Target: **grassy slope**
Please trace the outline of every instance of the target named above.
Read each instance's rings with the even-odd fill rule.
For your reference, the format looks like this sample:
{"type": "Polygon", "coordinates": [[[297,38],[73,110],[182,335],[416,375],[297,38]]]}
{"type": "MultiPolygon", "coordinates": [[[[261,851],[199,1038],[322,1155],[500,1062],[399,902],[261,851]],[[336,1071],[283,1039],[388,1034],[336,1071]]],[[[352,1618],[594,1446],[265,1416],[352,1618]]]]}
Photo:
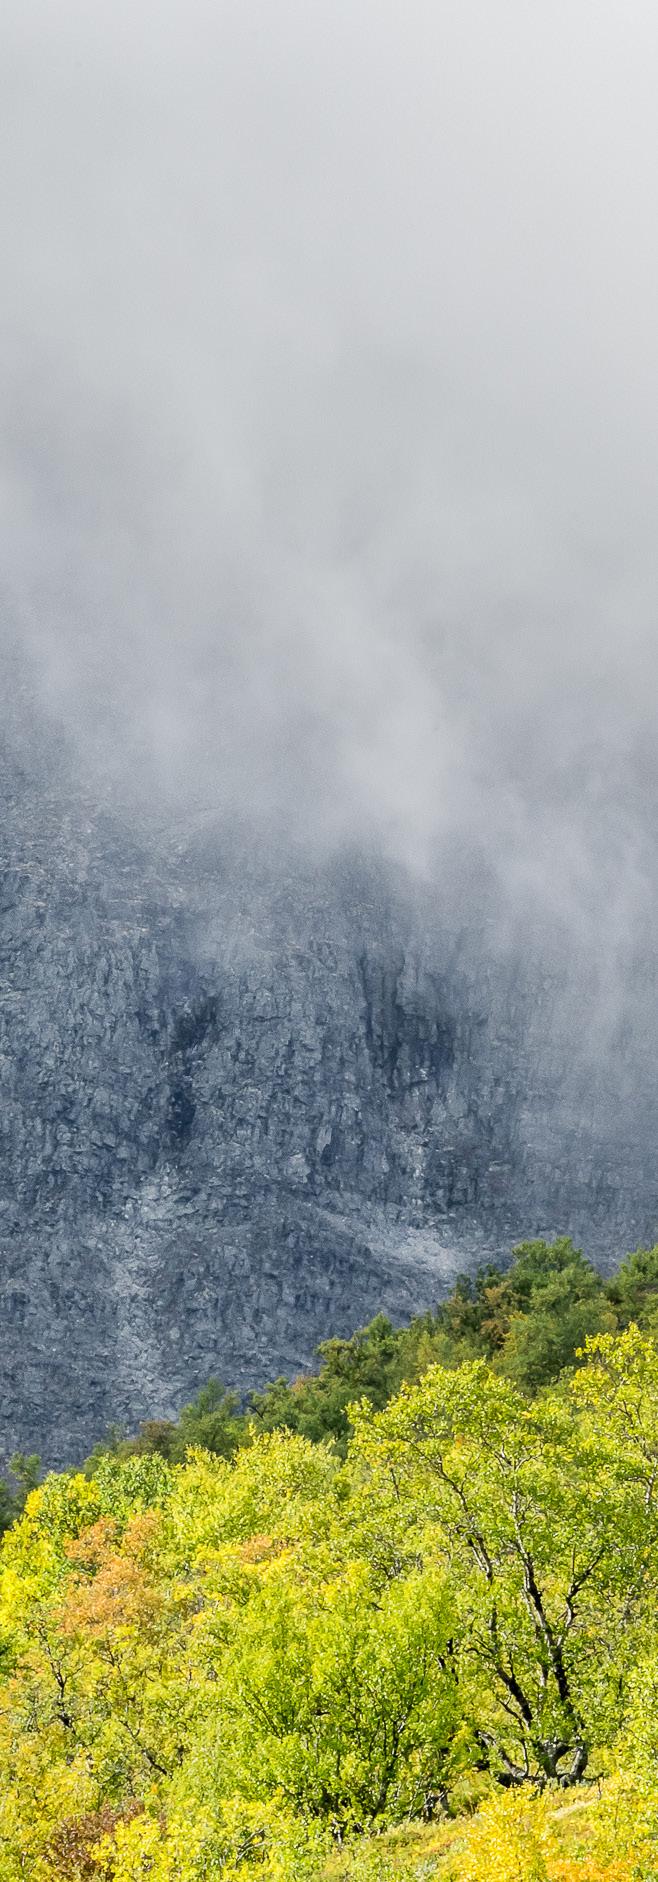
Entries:
{"type": "MultiPolygon", "coordinates": [[[[542,1873],[533,1867],[532,1854],[528,1849],[528,1868],[519,1865],[516,1852],[501,1845],[496,1868],[489,1870],[486,1854],[483,1865],[472,1871],[469,1855],[470,1833],[474,1818],[461,1818],[449,1823],[425,1825],[414,1823],[367,1840],[348,1851],[338,1852],[324,1871],[322,1882],[435,1882],[462,1882],[462,1878],[476,1873],[479,1882],[531,1882],[542,1873]]],[[[591,1797],[566,1804],[561,1801],[550,1813],[550,1852],[546,1858],[546,1882],[577,1882],[580,1875],[583,1882],[624,1882],[634,1871],[623,1862],[599,1865],[594,1849],[594,1832],[597,1813],[595,1798],[591,1797]]]]}

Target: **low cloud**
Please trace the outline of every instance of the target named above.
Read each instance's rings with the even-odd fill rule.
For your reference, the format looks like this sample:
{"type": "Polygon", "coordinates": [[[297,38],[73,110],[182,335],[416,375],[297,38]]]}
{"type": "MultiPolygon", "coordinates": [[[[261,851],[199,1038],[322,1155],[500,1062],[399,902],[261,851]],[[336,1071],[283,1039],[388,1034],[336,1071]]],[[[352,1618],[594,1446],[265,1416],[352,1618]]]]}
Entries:
{"type": "Polygon", "coordinates": [[[586,939],[604,932],[611,962],[647,946],[656,904],[658,407],[655,110],[658,22],[649,4],[485,4],[298,3],[82,4],[7,0],[0,96],[4,298],[0,459],[5,644],[18,644],[41,707],[67,732],[83,775],[165,818],[204,811],[281,827],[305,844],[373,843],[426,878],[448,851],[470,850],[496,878],[515,917],[545,911],[586,939]]]}

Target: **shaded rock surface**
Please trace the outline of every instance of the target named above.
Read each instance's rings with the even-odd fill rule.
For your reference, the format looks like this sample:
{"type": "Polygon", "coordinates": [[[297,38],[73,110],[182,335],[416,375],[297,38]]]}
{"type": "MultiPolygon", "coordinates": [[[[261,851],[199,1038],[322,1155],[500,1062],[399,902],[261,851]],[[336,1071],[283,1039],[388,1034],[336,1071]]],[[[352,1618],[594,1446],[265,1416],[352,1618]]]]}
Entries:
{"type": "Polygon", "coordinates": [[[319,1338],[352,1330],[381,1308],[400,1319],[438,1301],[455,1275],[532,1232],[571,1231],[602,1261],[657,1232],[654,971],[644,964],[630,1003],[606,1031],[605,1049],[586,1043],[600,1023],[600,990],[585,965],[569,975],[536,953],[494,947],[484,928],[464,933],[438,887],[422,895],[354,855],[316,865],[239,837],[221,843],[206,822],[144,842],[60,780],[39,783],[15,754],[6,756],[0,784],[0,1176],[2,1445],[38,1449],[50,1463],[80,1457],[112,1421],[171,1414],[211,1373],[242,1389],[308,1363],[319,1338]]]}

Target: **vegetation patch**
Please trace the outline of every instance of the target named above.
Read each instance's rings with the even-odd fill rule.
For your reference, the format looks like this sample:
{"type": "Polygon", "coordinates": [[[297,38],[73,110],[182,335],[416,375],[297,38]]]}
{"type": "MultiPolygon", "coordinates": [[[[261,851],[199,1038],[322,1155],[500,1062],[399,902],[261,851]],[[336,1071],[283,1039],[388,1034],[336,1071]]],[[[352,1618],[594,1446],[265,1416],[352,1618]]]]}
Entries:
{"type": "Polygon", "coordinates": [[[313,1378],[273,1386],[243,1409],[213,1385],[172,1425],[147,1427],[133,1439],[114,1433],[80,1471],[52,1474],[35,1486],[26,1463],[22,1509],[5,1534],[0,1555],[0,1874],[3,1882],[142,1882],[349,1882],[650,1882],[658,1873],[658,1349],[653,1334],[658,1260],[656,1249],[629,1257],[613,1282],[602,1283],[569,1242],[524,1244],[507,1275],[489,1269],[437,1311],[398,1333],[381,1319],[350,1341],[329,1342],[313,1378]]]}

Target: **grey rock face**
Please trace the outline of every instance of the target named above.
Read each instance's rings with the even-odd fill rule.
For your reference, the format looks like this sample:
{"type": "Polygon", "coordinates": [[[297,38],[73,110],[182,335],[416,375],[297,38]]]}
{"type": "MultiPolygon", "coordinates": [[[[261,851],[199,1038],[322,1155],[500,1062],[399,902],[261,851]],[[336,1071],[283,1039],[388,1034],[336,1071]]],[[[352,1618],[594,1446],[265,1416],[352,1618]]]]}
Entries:
{"type": "Polygon", "coordinates": [[[0,896],[0,1175],[2,1440],[5,1450],[36,1447],[52,1463],[80,1457],[111,1421],[171,1414],[211,1373],[242,1389],[307,1363],[319,1338],[351,1330],[381,1308],[401,1319],[441,1298],[455,1274],[533,1232],[574,1231],[600,1259],[655,1234],[658,1212],[653,1051],[641,1016],[654,992],[651,978],[629,1024],[602,1056],[574,1049],[595,994],[540,961],[489,951],[484,936],[457,945],[455,922],[442,917],[440,891],[424,901],[355,857],[313,868],[299,859],[270,859],[248,840],[220,846],[204,829],[141,846],[114,820],[87,809],[61,786],[45,791],[9,760],[3,773],[0,896]]]}

